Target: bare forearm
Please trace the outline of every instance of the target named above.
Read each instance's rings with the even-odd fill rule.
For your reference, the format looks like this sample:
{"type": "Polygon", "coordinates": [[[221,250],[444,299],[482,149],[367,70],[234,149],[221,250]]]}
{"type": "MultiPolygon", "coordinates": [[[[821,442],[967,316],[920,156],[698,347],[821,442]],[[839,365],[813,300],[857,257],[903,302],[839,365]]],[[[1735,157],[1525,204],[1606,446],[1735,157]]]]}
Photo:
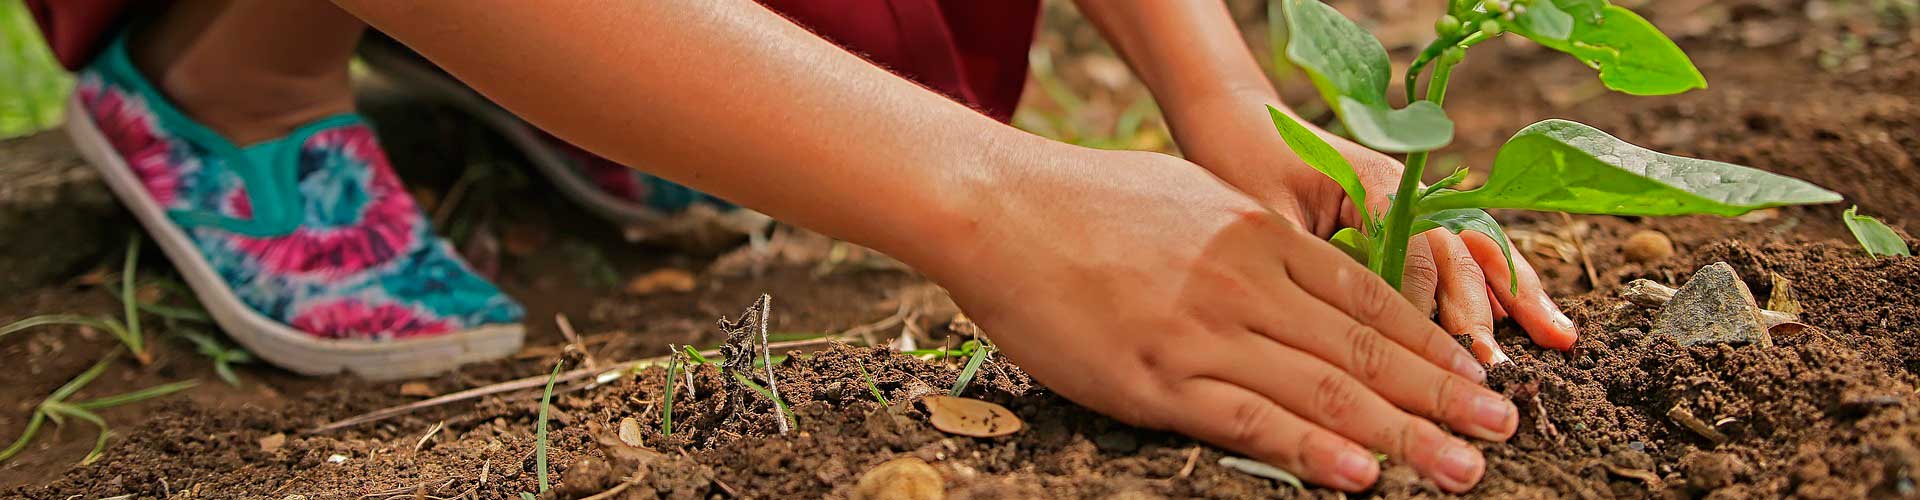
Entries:
{"type": "Polygon", "coordinates": [[[1048,142],[1019,132],[867,63],[748,0],[674,0],[574,2],[558,5],[542,2],[337,0],[341,6],[423,54],[493,100],[547,130],[595,153],[811,228],[898,254],[911,253],[912,241],[967,222],[966,198],[947,195],[978,185],[1011,155],[1033,154],[1048,142]]]}

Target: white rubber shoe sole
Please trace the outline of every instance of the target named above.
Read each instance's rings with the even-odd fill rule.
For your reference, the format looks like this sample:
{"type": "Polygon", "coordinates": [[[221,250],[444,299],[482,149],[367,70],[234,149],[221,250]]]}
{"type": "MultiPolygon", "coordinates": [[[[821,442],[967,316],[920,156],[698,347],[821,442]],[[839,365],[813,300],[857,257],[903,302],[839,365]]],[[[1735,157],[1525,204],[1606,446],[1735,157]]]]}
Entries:
{"type": "Polygon", "coordinates": [[[69,100],[66,112],[66,129],[82,156],[100,171],[105,182],[157,242],[216,322],[229,336],[257,356],[277,366],[305,375],[326,375],[348,372],[370,380],[388,380],[426,376],[446,372],[462,364],[498,359],[519,351],[525,334],[522,325],[497,325],[438,335],[427,338],[380,341],[318,339],[265,316],[244,304],[213,269],[185,233],[146,192],[142,182],[101,132],[76,95],[69,100]]]}

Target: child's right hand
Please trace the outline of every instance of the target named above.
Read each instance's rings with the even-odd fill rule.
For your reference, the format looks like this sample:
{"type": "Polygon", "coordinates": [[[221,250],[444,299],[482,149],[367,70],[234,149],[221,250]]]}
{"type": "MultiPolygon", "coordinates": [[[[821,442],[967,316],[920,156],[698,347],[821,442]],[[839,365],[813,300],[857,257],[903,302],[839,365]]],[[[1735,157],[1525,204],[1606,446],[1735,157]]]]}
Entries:
{"type": "Polygon", "coordinates": [[[914,263],[944,285],[1010,358],[1065,397],[1130,424],[1180,432],[1276,465],[1321,485],[1354,492],[1374,484],[1380,470],[1370,448],[1409,464],[1450,492],[1469,489],[1484,472],[1484,460],[1474,447],[1437,426],[1435,421],[1475,438],[1504,441],[1516,430],[1518,411],[1504,397],[1479,385],[1485,373],[1473,356],[1376,276],[1322,240],[1277,216],[1196,165],[1163,154],[1073,149],[1073,153],[1002,167],[965,195],[979,201],[959,239],[936,242],[950,250],[942,262],[914,263]]]}

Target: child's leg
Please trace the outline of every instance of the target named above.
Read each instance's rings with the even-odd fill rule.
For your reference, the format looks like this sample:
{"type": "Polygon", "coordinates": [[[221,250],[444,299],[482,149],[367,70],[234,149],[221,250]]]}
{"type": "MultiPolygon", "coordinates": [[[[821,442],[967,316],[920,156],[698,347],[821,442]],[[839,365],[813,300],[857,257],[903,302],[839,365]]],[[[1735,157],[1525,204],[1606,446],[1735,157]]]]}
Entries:
{"type": "Polygon", "coordinates": [[[130,47],[135,64],[190,116],[242,146],[285,135],[297,127],[327,116],[352,111],[353,104],[347,64],[366,25],[326,0],[277,0],[268,2],[224,0],[178,0],[159,16],[137,30],[135,43],[130,47]]]}

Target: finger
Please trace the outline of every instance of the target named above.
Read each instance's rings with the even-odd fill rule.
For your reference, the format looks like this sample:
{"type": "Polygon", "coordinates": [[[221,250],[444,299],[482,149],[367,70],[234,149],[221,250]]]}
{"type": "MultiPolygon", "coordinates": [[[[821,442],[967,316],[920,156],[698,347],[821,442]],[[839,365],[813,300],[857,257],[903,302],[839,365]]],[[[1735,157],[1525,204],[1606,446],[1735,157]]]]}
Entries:
{"type": "Polygon", "coordinates": [[[1339,311],[1299,292],[1292,292],[1301,296],[1282,300],[1290,306],[1285,318],[1255,329],[1289,351],[1269,355],[1276,358],[1302,351],[1322,362],[1337,368],[1395,406],[1448,425],[1454,429],[1481,439],[1503,440],[1511,436],[1518,424],[1517,410],[1504,396],[1479,385],[1478,381],[1462,376],[1422,358],[1370,327],[1356,322],[1339,311]]]}
{"type": "Polygon", "coordinates": [[[1429,319],[1430,315],[1419,312],[1381,279],[1328,243],[1316,241],[1294,245],[1283,261],[1288,279],[1320,301],[1337,309],[1356,322],[1371,327],[1422,358],[1476,381],[1484,380],[1484,369],[1476,359],[1429,319]]]}
{"type": "Polygon", "coordinates": [[[1440,324],[1452,335],[1469,337],[1472,352],[1484,363],[1495,365],[1511,361],[1493,339],[1493,305],[1489,297],[1489,287],[1485,272],[1475,260],[1460,237],[1450,233],[1434,233],[1432,247],[1439,274],[1440,286],[1437,294],[1440,301],[1438,316],[1440,324]]]}
{"type": "Polygon", "coordinates": [[[1308,482],[1350,492],[1359,492],[1369,487],[1378,479],[1379,467],[1371,452],[1357,444],[1284,409],[1265,396],[1237,385],[1211,378],[1194,378],[1181,382],[1173,388],[1177,400],[1166,404],[1177,409],[1171,423],[1173,430],[1246,455],[1251,458],[1283,469],[1308,482]]]}
{"type": "MultiPolygon", "coordinates": [[[[1509,316],[1501,302],[1498,300],[1491,300],[1491,305],[1493,317],[1496,321],[1508,318],[1509,316]]],[[[1493,291],[1491,284],[1483,284],[1487,296],[1491,298],[1496,296],[1493,291]]]]}
{"type": "Polygon", "coordinates": [[[1447,233],[1441,230],[1434,230],[1409,239],[1402,280],[1401,294],[1418,311],[1430,317],[1435,311],[1439,277],[1435,257],[1430,244],[1430,235],[1447,233]]]}
{"type": "Polygon", "coordinates": [[[1545,292],[1532,266],[1516,253],[1513,263],[1518,281],[1517,294],[1510,286],[1510,279],[1505,257],[1499,244],[1484,234],[1469,232],[1462,235],[1469,250],[1480,264],[1496,297],[1515,321],[1521,325],[1538,345],[1561,350],[1570,349],[1578,338],[1577,329],[1545,292]]]}
{"type": "MultiPolygon", "coordinates": [[[[1476,482],[1484,471],[1484,459],[1475,448],[1443,430],[1433,422],[1407,413],[1345,372],[1311,355],[1274,342],[1261,345],[1242,346],[1215,353],[1216,358],[1227,361],[1213,367],[1217,378],[1255,391],[1307,420],[1363,445],[1401,459],[1449,491],[1464,491],[1476,482]]],[[[1477,386],[1453,382],[1447,390],[1477,386]]]]}

